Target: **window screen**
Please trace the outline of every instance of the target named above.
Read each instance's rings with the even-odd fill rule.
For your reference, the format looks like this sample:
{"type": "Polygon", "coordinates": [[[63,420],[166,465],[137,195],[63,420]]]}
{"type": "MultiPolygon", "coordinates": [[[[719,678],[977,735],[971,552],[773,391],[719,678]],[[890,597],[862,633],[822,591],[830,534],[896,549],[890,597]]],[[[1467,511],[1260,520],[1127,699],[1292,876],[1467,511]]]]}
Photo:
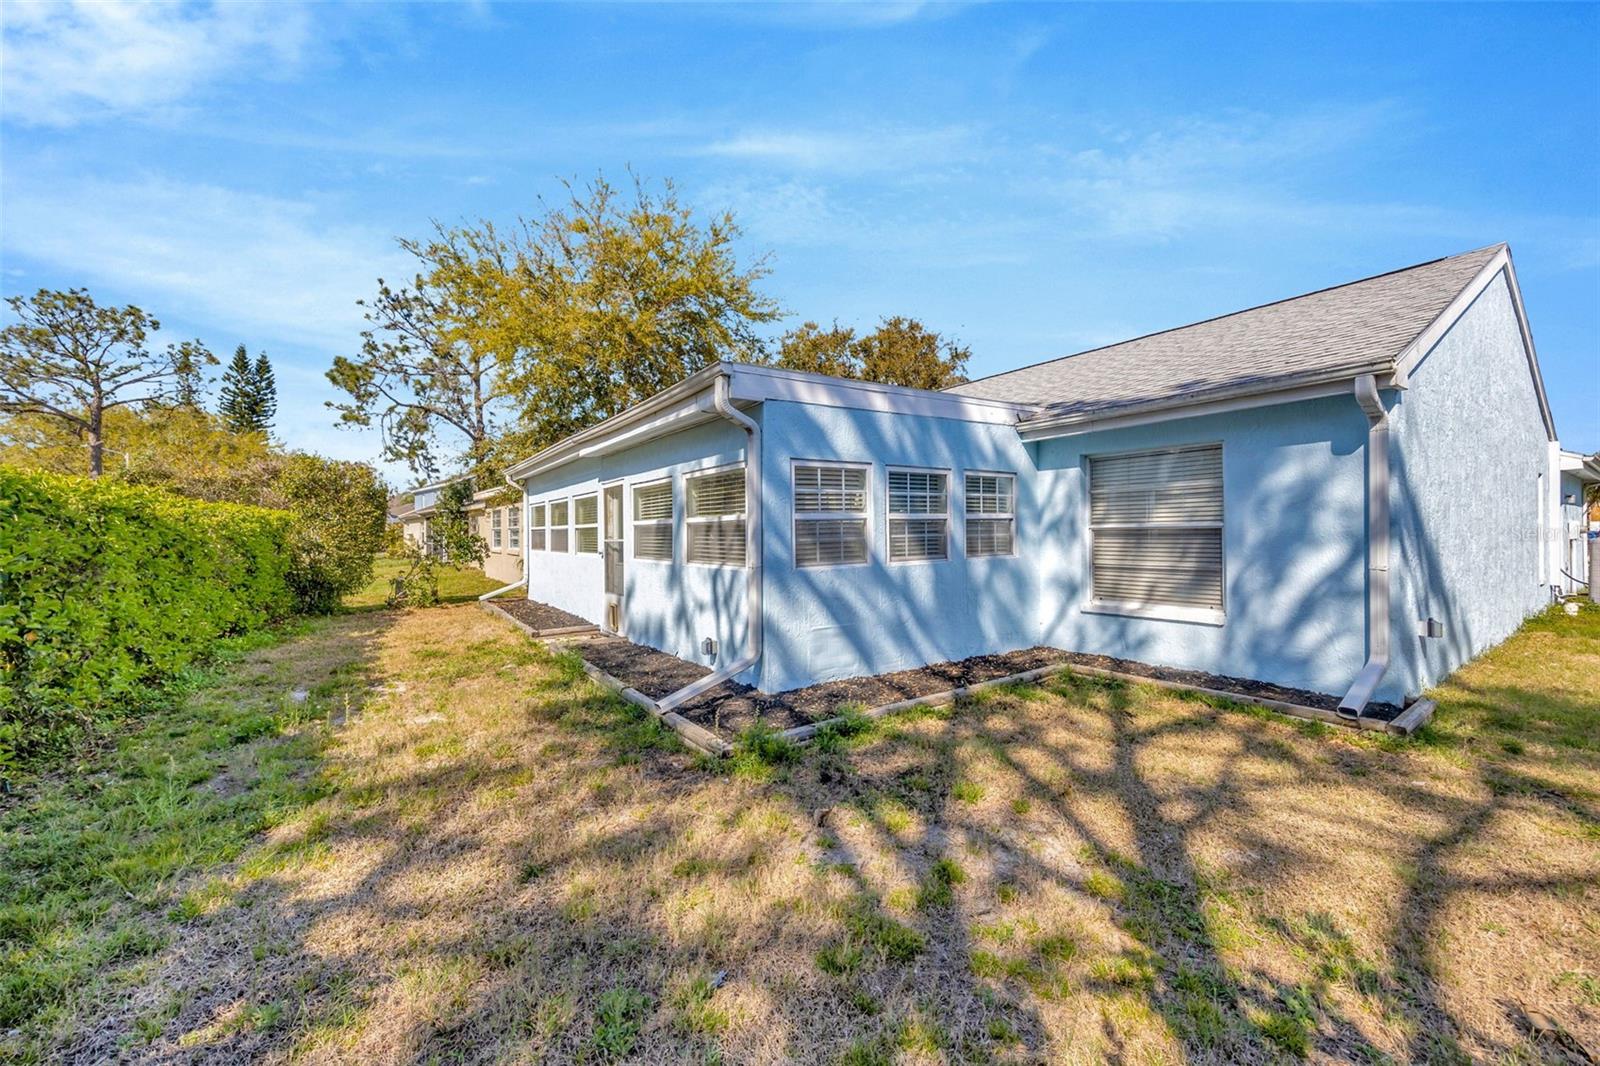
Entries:
{"type": "Polygon", "coordinates": [[[550,520],[549,551],[565,553],[570,550],[569,529],[569,500],[552,501],[549,506],[550,520]]]}
{"type": "Polygon", "coordinates": [[[1014,519],[1015,477],[1008,474],[967,474],[965,478],[964,507],[965,512],[966,554],[970,557],[1014,555],[1014,519]]]}
{"type": "Polygon", "coordinates": [[[579,553],[599,553],[598,506],[598,497],[592,494],[574,498],[573,503],[573,519],[575,551],[579,553]]]}
{"type": "Polygon", "coordinates": [[[944,560],[948,556],[948,474],[941,472],[890,470],[887,475],[888,546],[890,561],[944,560]]]}
{"type": "Polygon", "coordinates": [[[1094,600],[1136,605],[1148,604],[1221,610],[1223,606],[1223,562],[1222,541],[1223,495],[1221,445],[1210,445],[1128,455],[1090,458],[1090,510],[1093,593],[1094,600]]]}
{"type": "Polygon", "coordinates": [[[794,565],[802,567],[840,565],[865,563],[868,558],[868,542],[866,528],[867,470],[859,467],[797,465],[794,469],[794,565]]]}
{"type": "Polygon", "coordinates": [[[669,561],[673,559],[673,514],[672,481],[667,480],[645,485],[635,485],[632,490],[633,514],[633,558],[669,561]]]}
{"type": "Polygon", "coordinates": [[[542,551],[546,549],[546,505],[542,503],[532,505],[530,509],[529,534],[529,548],[533,551],[542,551]]]}
{"type": "Polygon", "coordinates": [[[686,558],[689,563],[744,566],[746,560],[745,499],[745,472],[742,466],[686,478],[686,558]]]}

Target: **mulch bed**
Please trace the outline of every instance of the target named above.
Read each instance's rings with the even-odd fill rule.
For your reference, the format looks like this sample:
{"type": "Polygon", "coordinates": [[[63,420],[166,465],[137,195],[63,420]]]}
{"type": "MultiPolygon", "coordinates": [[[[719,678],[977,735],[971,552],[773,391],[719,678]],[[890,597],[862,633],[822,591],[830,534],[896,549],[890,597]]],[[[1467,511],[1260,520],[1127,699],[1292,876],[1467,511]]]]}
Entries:
{"type": "MultiPolygon", "coordinates": [[[[1340,697],[1263,682],[1196,671],[1159,667],[1139,662],[1092,654],[1061,652],[1063,660],[1075,664],[1238,694],[1243,698],[1263,698],[1332,711],[1337,711],[1340,697]]],[[[1364,717],[1390,722],[1403,711],[1394,704],[1374,702],[1368,704],[1363,713],[1364,717]]]]}
{"type": "Polygon", "coordinates": [[[490,601],[497,607],[536,630],[544,630],[591,625],[586,620],[552,606],[524,598],[501,598],[490,601]]]}
{"type": "Polygon", "coordinates": [[[635,644],[618,637],[600,636],[575,642],[569,646],[586,661],[653,700],[657,700],[713,672],[710,668],[683,660],[664,652],[635,644]]]}
{"type": "Polygon", "coordinates": [[[920,668],[867,677],[843,679],[773,694],[764,694],[745,686],[719,686],[690,704],[677,708],[684,717],[708,728],[736,734],[760,719],[776,729],[785,729],[836,716],[840,705],[854,703],[870,708],[910,698],[942,693],[963,686],[1016,674],[1065,661],[1067,653],[1047,647],[1037,647],[1004,653],[974,656],[958,661],[932,664],[920,668]]]}
{"type": "MultiPolygon", "coordinates": [[[[1261,698],[1336,711],[1339,697],[1252,680],[1156,666],[1136,661],[1038,646],[1004,653],[983,655],[880,675],[837,680],[772,694],[762,693],[744,684],[724,683],[676,709],[684,718],[731,738],[758,721],[781,730],[837,716],[841,704],[856,704],[871,708],[912,698],[932,695],[1057,664],[1079,665],[1236,694],[1242,699],[1261,698]]],[[[619,638],[603,636],[581,640],[572,646],[586,661],[654,700],[661,698],[711,673],[711,669],[619,638]]],[[[546,628],[583,622],[531,621],[535,612],[550,612],[541,619],[574,617],[530,600],[497,603],[534,625],[546,628]]],[[[1371,703],[1363,715],[1387,722],[1400,715],[1402,708],[1386,703],[1371,703]]]]}

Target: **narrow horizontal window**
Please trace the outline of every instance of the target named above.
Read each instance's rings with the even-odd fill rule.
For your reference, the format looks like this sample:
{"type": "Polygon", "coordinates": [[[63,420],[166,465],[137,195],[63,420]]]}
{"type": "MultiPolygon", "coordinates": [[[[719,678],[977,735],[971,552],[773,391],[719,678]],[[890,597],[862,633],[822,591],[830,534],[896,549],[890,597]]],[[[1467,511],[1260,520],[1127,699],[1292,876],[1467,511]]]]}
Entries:
{"type": "Polygon", "coordinates": [[[1015,553],[1014,533],[1015,477],[1008,474],[967,474],[964,483],[964,509],[967,515],[965,524],[966,554],[970,557],[1007,556],[1015,553]]]}
{"type": "Polygon", "coordinates": [[[1219,444],[1126,455],[1090,457],[1090,522],[1092,538],[1092,594],[1095,601],[1144,606],[1167,606],[1221,610],[1224,604],[1223,511],[1222,452],[1219,444]]]}
{"type": "Polygon", "coordinates": [[[868,559],[868,542],[866,518],[867,496],[867,468],[810,464],[794,466],[794,562],[800,567],[864,564],[868,559]]]}
{"type": "Polygon", "coordinates": [[[549,551],[565,553],[570,552],[569,513],[569,502],[565,500],[550,502],[550,522],[549,551]]]}
{"type": "Polygon", "coordinates": [[[887,474],[888,556],[891,562],[939,560],[948,558],[948,474],[941,472],[890,470],[887,474]]]}
{"type": "Polygon", "coordinates": [[[573,521],[575,550],[579,553],[598,553],[600,549],[598,523],[598,496],[591,494],[573,499],[573,521]]]}
{"type": "Polygon", "coordinates": [[[692,564],[743,566],[746,561],[745,469],[741,466],[685,478],[686,514],[686,560],[692,564]]]}
{"type": "Polygon", "coordinates": [[[633,512],[633,558],[663,561],[671,561],[673,557],[673,508],[672,481],[665,480],[650,484],[634,486],[632,490],[633,512]]]}

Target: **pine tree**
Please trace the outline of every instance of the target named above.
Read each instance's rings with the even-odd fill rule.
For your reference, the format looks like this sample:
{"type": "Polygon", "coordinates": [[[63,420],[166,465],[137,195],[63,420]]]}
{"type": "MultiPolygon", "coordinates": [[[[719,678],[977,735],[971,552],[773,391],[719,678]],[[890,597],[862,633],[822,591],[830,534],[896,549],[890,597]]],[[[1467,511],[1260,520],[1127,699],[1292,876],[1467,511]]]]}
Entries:
{"type": "Polygon", "coordinates": [[[252,385],[253,371],[245,345],[239,344],[222,378],[222,385],[219,398],[218,411],[230,429],[236,432],[247,432],[257,428],[252,421],[252,385]]]}
{"type": "Polygon", "coordinates": [[[253,380],[256,402],[256,409],[260,430],[270,430],[276,411],[277,403],[274,372],[265,352],[260,352],[256,358],[253,369],[253,380]]]}

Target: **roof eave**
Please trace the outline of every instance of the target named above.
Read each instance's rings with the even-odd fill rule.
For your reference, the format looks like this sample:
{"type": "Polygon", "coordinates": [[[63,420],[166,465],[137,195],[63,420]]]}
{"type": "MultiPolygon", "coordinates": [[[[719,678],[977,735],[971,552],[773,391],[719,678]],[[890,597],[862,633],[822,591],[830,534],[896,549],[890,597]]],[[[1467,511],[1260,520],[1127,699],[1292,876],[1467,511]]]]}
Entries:
{"type": "Polygon", "coordinates": [[[1016,427],[1024,440],[1039,440],[1193,417],[1255,407],[1277,405],[1342,394],[1351,390],[1354,379],[1367,374],[1378,374],[1382,387],[1392,387],[1393,361],[1388,359],[1329,370],[1185,394],[1177,396],[1055,416],[1046,415],[1024,420],[1016,427]]]}

